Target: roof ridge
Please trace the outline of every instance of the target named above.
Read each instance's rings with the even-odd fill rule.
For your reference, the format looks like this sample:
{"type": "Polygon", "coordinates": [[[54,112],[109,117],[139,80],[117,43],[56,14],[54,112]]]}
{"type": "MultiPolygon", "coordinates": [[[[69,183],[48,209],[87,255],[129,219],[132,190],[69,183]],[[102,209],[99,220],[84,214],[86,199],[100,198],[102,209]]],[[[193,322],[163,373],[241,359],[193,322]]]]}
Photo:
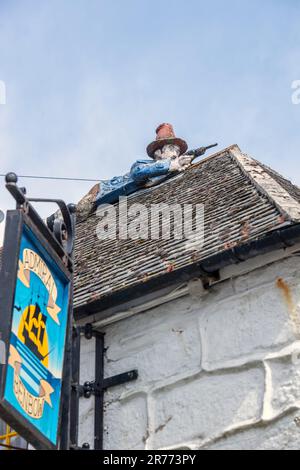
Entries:
{"type": "MultiPolygon", "coordinates": [[[[265,165],[244,153],[236,146],[236,148],[231,148],[229,152],[236,162],[242,171],[248,178],[258,191],[264,195],[279,211],[287,220],[295,222],[300,222],[300,203],[288,189],[283,186],[281,182],[274,178],[274,172],[278,176],[276,177],[284,179],[282,176],[271,169],[267,169],[265,165]]],[[[289,182],[292,187],[293,185],[289,182]]]]}
{"type": "Polygon", "coordinates": [[[191,169],[202,165],[204,163],[212,159],[220,156],[225,153],[228,153],[235,150],[241,152],[241,151],[240,147],[236,144],[233,144],[229,146],[204,158],[199,161],[200,162],[195,163],[190,167],[191,169]]]}

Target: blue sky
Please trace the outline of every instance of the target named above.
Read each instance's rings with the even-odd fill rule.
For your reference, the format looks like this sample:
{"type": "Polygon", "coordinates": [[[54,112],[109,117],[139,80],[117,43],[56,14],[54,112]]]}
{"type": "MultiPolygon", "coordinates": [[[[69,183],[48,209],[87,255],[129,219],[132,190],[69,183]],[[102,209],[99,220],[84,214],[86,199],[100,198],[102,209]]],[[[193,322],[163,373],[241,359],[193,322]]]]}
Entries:
{"type": "MultiPolygon", "coordinates": [[[[300,172],[298,160],[300,141],[300,105],[292,104],[291,82],[300,79],[300,2],[296,0],[212,0],[208,2],[200,0],[110,0],[0,0],[0,79],[6,83],[6,105],[0,105],[0,174],[12,170],[20,174],[105,178],[126,172],[134,160],[145,155],[145,147],[154,137],[155,126],[164,121],[173,123],[177,135],[186,139],[191,148],[219,141],[219,149],[237,142],[245,152],[274,168],[300,185],[300,172]]],[[[92,183],[34,181],[22,179],[19,184],[26,185],[28,194],[34,196],[59,197],[74,203],[87,192],[92,183]]],[[[0,193],[2,211],[14,206],[11,198],[2,187],[0,193]]],[[[43,216],[52,209],[44,207],[42,211],[43,216]]]]}

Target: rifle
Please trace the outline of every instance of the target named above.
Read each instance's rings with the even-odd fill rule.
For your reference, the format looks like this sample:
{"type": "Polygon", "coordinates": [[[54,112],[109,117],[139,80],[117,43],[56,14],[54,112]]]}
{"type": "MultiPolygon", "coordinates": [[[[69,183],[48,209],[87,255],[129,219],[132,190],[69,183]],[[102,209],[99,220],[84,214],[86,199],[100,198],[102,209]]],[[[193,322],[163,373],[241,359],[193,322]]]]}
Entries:
{"type": "Polygon", "coordinates": [[[191,156],[193,157],[191,162],[192,164],[193,160],[200,156],[204,155],[207,150],[214,147],[218,145],[217,143],[205,147],[201,147],[193,150],[190,150],[185,153],[184,152],[184,156],[191,156]]]}

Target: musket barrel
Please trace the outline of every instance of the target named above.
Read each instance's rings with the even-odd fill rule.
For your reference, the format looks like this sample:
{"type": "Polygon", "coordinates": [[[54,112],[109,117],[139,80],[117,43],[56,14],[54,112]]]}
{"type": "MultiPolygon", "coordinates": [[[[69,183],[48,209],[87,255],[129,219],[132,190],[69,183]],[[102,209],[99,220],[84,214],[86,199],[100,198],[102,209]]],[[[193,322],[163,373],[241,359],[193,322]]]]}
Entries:
{"type": "Polygon", "coordinates": [[[192,155],[192,161],[197,158],[197,157],[202,155],[209,149],[217,146],[219,144],[215,143],[217,144],[212,144],[208,146],[204,147],[201,147],[198,149],[193,150],[186,153],[186,155],[192,155]]]}
{"type": "Polygon", "coordinates": [[[209,149],[215,147],[219,144],[216,143],[214,144],[212,144],[204,148],[209,149]]]}

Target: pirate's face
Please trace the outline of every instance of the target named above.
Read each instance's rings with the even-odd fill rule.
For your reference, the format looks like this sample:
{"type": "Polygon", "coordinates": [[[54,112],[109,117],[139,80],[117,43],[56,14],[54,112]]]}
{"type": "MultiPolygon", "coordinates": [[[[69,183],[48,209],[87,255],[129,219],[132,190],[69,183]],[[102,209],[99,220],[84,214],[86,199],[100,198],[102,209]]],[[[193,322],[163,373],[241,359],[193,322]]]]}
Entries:
{"type": "Polygon", "coordinates": [[[179,157],[180,153],[180,148],[178,145],[168,144],[162,147],[162,148],[155,151],[154,156],[155,160],[172,159],[179,157]]]}

